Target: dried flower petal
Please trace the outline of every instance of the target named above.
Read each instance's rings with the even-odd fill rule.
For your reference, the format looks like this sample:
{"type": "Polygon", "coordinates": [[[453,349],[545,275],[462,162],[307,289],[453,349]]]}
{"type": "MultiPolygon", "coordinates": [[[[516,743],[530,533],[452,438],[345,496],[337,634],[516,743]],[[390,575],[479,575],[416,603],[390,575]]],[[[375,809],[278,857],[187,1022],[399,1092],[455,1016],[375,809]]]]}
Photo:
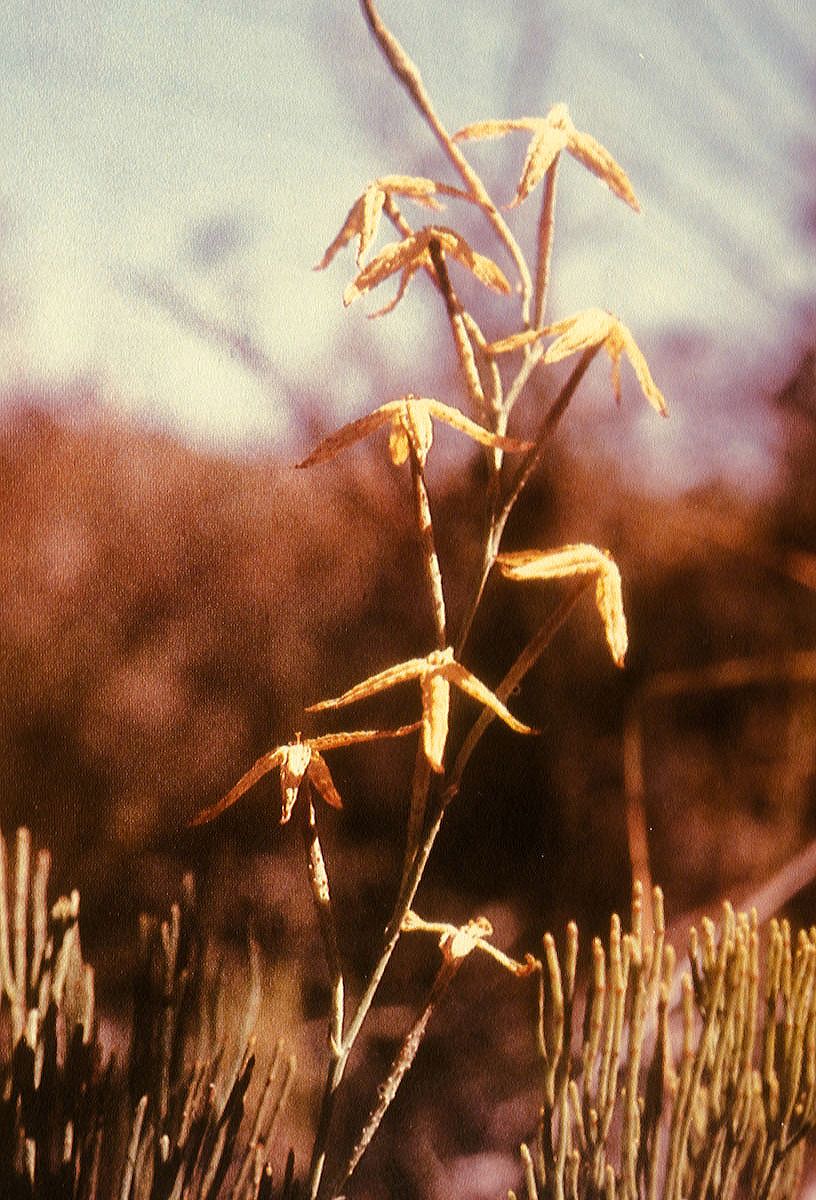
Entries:
{"type": "Polygon", "coordinates": [[[446,922],[426,921],[410,908],[401,922],[403,932],[427,932],[438,936],[440,949],[449,962],[465,958],[475,949],[481,949],[517,977],[525,977],[541,969],[541,965],[532,955],[527,954],[523,963],[512,959],[491,944],[488,940],[493,934],[492,924],[485,916],[479,916],[470,920],[463,926],[458,927],[446,922]]]}
{"type": "Polygon", "coordinates": [[[334,808],[339,809],[343,807],[341,798],[336,788],[328,766],[325,760],[317,751],[313,750],[307,773],[310,782],[324,801],[334,808]]]}
{"type": "Polygon", "coordinates": [[[432,240],[436,241],[443,251],[453,257],[469,270],[479,281],[494,290],[506,294],[510,292],[510,285],[500,268],[490,259],[473,250],[465,239],[454,231],[443,227],[427,226],[398,242],[388,244],[360,272],[344,292],[343,301],[347,307],[361,295],[369,291],[397,272],[403,273],[399,291],[394,301],[380,312],[391,310],[402,296],[410,279],[420,268],[433,269],[429,246],[432,240]]]}
{"type": "Polygon", "coordinates": [[[453,961],[462,959],[468,956],[471,952],[493,934],[493,926],[486,917],[481,916],[471,920],[465,925],[445,932],[440,939],[440,948],[447,959],[453,961]]]}
{"type": "Polygon", "coordinates": [[[307,774],[322,798],[333,807],[340,808],[342,803],[321,752],[360,743],[404,736],[420,727],[417,723],[389,730],[364,730],[334,733],[303,740],[297,734],[294,742],[277,747],[261,757],[217,803],[204,810],[188,823],[193,827],[210,821],[236,802],[257,782],[276,767],[280,767],[281,807],[281,825],[289,820],[301,784],[307,774]]]}
{"type": "Polygon", "coordinates": [[[446,677],[463,691],[484,706],[489,708],[507,724],[510,728],[519,733],[528,734],[533,732],[532,728],[514,717],[499,698],[483,683],[462,665],[456,662],[451,662],[446,668],[446,677]]]}
{"type": "Polygon", "coordinates": [[[302,782],[312,759],[312,749],[308,742],[297,741],[293,744],[283,747],[283,756],[279,772],[281,796],[281,824],[288,823],[302,782]]]}
{"type": "Polygon", "coordinates": [[[517,580],[528,580],[561,578],[597,573],[596,604],[603,623],[607,640],[614,662],[619,666],[623,665],[628,643],[627,627],[623,608],[621,578],[617,565],[608,553],[590,544],[574,544],[552,551],[523,551],[498,555],[497,562],[505,577],[517,580]]]}
{"type": "Polygon", "coordinates": [[[434,771],[441,772],[448,729],[449,701],[449,685],[453,684],[491,710],[518,733],[533,733],[532,729],[515,718],[493,692],[464,667],[455,661],[453,649],[449,647],[443,650],[434,650],[424,658],[412,659],[385,669],[335,698],[318,702],[305,711],[314,712],[346,705],[380,692],[398,684],[414,679],[419,680],[421,689],[423,745],[428,762],[434,771]]]}
{"type": "Polygon", "coordinates": [[[337,236],[327,249],[315,270],[323,270],[328,266],[339,251],[355,238],[359,238],[356,259],[359,268],[378,230],[383,208],[388,195],[403,195],[424,206],[439,210],[443,207],[435,197],[435,193],[459,194],[455,189],[426,178],[401,175],[392,175],[379,178],[368,185],[349,210],[346,219],[337,236]]]}
{"type": "Polygon", "coordinates": [[[645,359],[628,328],[612,314],[598,308],[590,308],[540,331],[541,336],[559,334],[544,354],[544,363],[552,363],[592,346],[601,345],[611,358],[612,380],[616,401],[620,403],[620,359],[624,355],[629,359],[642,390],[650,405],[662,416],[668,416],[668,408],[661,391],[654,382],[645,359]]]}
{"type": "Polygon", "coordinates": [[[539,340],[543,331],[535,329],[526,329],[490,343],[485,344],[484,349],[487,354],[493,356],[512,352],[519,349],[523,349],[539,340]]]}
{"type": "Polygon", "coordinates": [[[502,121],[490,120],[474,123],[458,131],[454,136],[454,141],[494,138],[516,130],[525,130],[532,134],[516,195],[510,207],[520,204],[540,181],[558,154],[565,149],[637,212],[639,205],[627,175],[608,151],[589,134],[576,129],[565,104],[555,104],[545,117],[527,117],[502,121]]]}
{"type": "Polygon", "coordinates": [[[432,769],[439,774],[443,771],[443,760],[449,724],[450,696],[450,682],[439,672],[428,672],[420,679],[422,694],[423,720],[423,750],[432,769]]]}
{"type": "Polygon", "coordinates": [[[394,415],[389,440],[389,451],[393,464],[400,467],[407,461],[412,447],[421,466],[424,467],[433,441],[433,425],[427,403],[420,399],[407,398],[398,412],[394,415]]]}
{"type": "Polygon", "coordinates": [[[545,122],[539,128],[531,140],[526,156],[516,194],[509,207],[518,207],[544,176],[560,152],[568,146],[569,140],[566,131],[545,122]]]}
{"type": "Polygon", "coordinates": [[[495,434],[485,429],[457,409],[431,398],[409,395],[389,402],[363,417],[349,423],[322,441],[310,455],[297,465],[304,468],[333,458],[349,445],[368,436],[382,425],[390,421],[389,450],[393,462],[399,466],[407,460],[410,446],[409,439],[413,439],[420,461],[423,466],[432,442],[431,418],[435,417],[481,444],[491,447],[499,447],[508,452],[521,452],[529,449],[531,443],[495,434]]]}

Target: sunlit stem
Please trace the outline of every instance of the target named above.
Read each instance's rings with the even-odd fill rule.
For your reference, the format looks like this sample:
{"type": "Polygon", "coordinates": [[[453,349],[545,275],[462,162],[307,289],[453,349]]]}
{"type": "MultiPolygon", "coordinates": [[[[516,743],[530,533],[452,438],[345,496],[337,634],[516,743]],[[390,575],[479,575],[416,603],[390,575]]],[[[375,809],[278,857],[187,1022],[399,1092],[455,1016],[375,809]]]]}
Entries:
{"type": "Polygon", "coordinates": [[[451,283],[444,254],[437,239],[430,238],[428,249],[436,273],[439,289],[444,300],[457,354],[467,390],[477,418],[484,421],[487,416],[487,408],[473,347],[464,318],[462,305],[455,293],[451,283]]]}
{"type": "Polygon", "coordinates": [[[307,870],[330,979],[331,1000],[328,1032],[329,1036],[330,1057],[326,1082],[320,1108],[310,1170],[310,1197],[316,1197],[325,1162],[326,1149],[336,1093],[345,1064],[343,1057],[344,981],[326,868],[315,820],[315,812],[310,788],[307,782],[302,789],[307,795],[306,814],[303,824],[303,832],[307,855],[307,870]]]}
{"type": "Polygon", "coordinates": [[[454,977],[463,959],[446,958],[437,973],[425,1005],[405,1038],[386,1078],[378,1090],[378,1099],[356,1141],[352,1152],[331,1191],[332,1196],[338,1196],[354,1172],[375,1134],[403,1079],[413,1063],[434,1009],[454,977]]]}
{"type": "MultiPolygon", "coordinates": [[[[584,578],[570,589],[554,611],[519,655],[509,670],[495,689],[495,694],[504,703],[546,650],[553,638],[570,614],[578,599],[592,580],[584,578]]],[[[474,750],[495,717],[492,710],[485,707],[469,731],[458,753],[445,790],[446,804],[457,794],[465,768],[474,750]]]]}
{"type": "Polygon", "coordinates": [[[532,280],[522,251],[512,232],[494,203],[479,176],[469,163],[440,120],[426,91],[418,69],[391,32],[386,28],[372,0],[361,0],[362,10],[373,35],[395,75],[407,90],[413,102],[429,126],[446,156],[463,180],[469,193],[482,209],[513,260],[521,283],[522,317],[524,324],[528,324],[532,291],[532,280]]]}
{"type": "Polygon", "coordinates": [[[533,327],[537,329],[542,327],[549,283],[554,233],[554,218],[557,184],[557,177],[560,155],[556,155],[546,173],[542,203],[538,227],[537,252],[533,310],[533,327]]]}
{"type": "Polygon", "coordinates": [[[404,884],[421,840],[427,805],[428,794],[431,777],[431,768],[421,739],[418,747],[412,781],[406,837],[406,846],[402,880],[404,884]]]}
{"type": "Polygon", "coordinates": [[[520,467],[506,499],[493,510],[490,528],[486,539],[480,575],[472,600],[463,620],[456,645],[456,658],[460,657],[477,611],[489,576],[498,554],[502,536],[508,519],[522,491],[542,462],[548,449],[549,442],[589,366],[600,348],[596,345],[585,350],[547,413],[537,434],[533,447],[527,454],[520,467]]]}
{"type": "Polygon", "coordinates": [[[310,1171],[309,1196],[313,1200],[318,1196],[325,1163],[329,1132],[336,1094],[343,1077],[349,1057],[359,1035],[401,934],[406,915],[412,904],[444,817],[445,805],[438,802],[431,825],[425,833],[403,882],[392,913],[384,932],[382,949],[340,1046],[333,1046],[321,1106],[310,1171]]]}
{"type": "Polygon", "coordinates": [[[431,601],[436,645],[438,649],[444,649],[447,645],[446,610],[443,591],[441,571],[435,545],[429,499],[424,476],[424,471],[418,450],[409,434],[411,471],[414,493],[415,511],[422,549],[426,578],[431,601]]]}

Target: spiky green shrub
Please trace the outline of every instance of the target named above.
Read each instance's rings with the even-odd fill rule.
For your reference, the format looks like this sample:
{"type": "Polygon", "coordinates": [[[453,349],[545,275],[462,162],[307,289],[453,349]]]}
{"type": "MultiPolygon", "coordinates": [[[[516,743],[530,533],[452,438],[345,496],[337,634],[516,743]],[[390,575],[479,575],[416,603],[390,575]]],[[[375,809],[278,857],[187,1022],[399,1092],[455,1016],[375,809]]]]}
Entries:
{"type": "Polygon", "coordinates": [[[279,1045],[263,1090],[247,1111],[246,1097],[255,1065],[252,1040],[260,992],[257,949],[250,945],[250,984],[239,1029],[225,1028],[223,987],[217,973],[205,971],[191,880],[186,880],[183,900],[164,923],[143,919],[139,930],[131,1038],[126,1058],[103,1060],[95,1014],[93,970],[83,961],[78,927],[79,893],[47,905],[50,854],[40,850],[32,867],[30,835],[18,830],[10,879],[5,839],[0,836],[0,1111],[0,1197],[15,1200],[259,1200],[279,1189],[292,1196],[292,1163],[275,1176],[270,1159],[272,1137],[295,1069],[279,1045]]]}

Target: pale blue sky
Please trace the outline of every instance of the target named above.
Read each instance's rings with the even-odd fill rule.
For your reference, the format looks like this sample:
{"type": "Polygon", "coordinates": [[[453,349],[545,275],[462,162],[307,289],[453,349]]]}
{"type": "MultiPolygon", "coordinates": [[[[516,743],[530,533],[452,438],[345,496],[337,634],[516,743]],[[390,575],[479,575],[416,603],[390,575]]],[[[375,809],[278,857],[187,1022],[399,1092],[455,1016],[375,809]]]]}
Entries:
{"type": "MultiPolygon", "coordinates": [[[[435,170],[432,144],[371,43],[354,0],[8,0],[0,58],[0,289],[0,379],[7,389],[22,379],[56,385],[79,374],[96,380],[106,403],[169,428],[194,444],[240,451],[284,436],[287,416],[275,373],[325,393],[356,414],[371,406],[361,371],[332,349],[342,337],[391,357],[392,394],[422,387],[433,366],[416,364],[415,346],[429,335],[421,303],[409,300],[389,321],[368,324],[362,307],[345,314],[339,297],[353,267],[349,256],[321,275],[311,271],[363,184],[378,173],[435,170]],[[268,357],[266,381],[171,316],[160,301],[162,286],[170,286],[209,320],[245,328],[268,357]],[[140,295],[138,281],[147,280],[159,302],[140,295]]],[[[807,0],[699,0],[680,7],[650,0],[458,0],[382,0],[381,11],[418,63],[443,119],[452,127],[483,117],[543,112],[556,100],[566,101],[578,126],[592,131],[626,165],[645,210],[638,219],[570,161],[561,174],[552,317],[595,303],[618,312],[640,339],[671,402],[673,418],[666,429],[634,422],[656,453],[693,456],[701,435],[710,459],[733,473],[761,467],[763,430],[749,414],[728,411],[735,380],[765,388],[782,376],[816,286],[813,247],[805,228],[814,170],[814,25],[807,0]],[[681,343],[696,349],[684,357],[667,353],[681,343]]],[[[525,145],[472,148],[472,156],[509,200],[525,145]]]]}

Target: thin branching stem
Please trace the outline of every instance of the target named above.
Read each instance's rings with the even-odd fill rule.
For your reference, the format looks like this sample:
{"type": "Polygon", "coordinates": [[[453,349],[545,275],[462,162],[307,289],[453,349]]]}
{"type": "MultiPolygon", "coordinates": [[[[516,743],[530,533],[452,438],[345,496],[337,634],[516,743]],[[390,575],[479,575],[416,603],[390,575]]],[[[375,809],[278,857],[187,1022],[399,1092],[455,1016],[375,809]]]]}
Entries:
{"type": "Polygon", "coordinates": [[[558,167],[560,155],[556,155],[545,176],[544,191],[538,227],[538,237],[533,312],[533,328],[542,329],[549,283],[554,233],[554,219],[557,184],[558,167]]]}
{"type": "Polygon", "coordinates": [[[331,1196],[337,1196],[352,1176],[396,1095],[398,1088],[413,1063],[434,1009],[449,986],[461,965],[462,959],[446,958],[437,972],[424,1007],[406,1035],[394,1060],[388,1075],[378,1089],[378,1098],[355,1142],[353,1149],[341,1171],[331,1192],[331,1196]]]}
{"type": "Polygon", "coordinates": [[[426,581],[431,603],[436,648],[443,649],[447,646],[447,623],[441,571],[435,544],[430,503],[421,458],[412,438],[410,442],[410,459],[416,520],[421,542],[426,581]]]}
{"type": "MultiPolygon", "coordinates": [[[[523,650],[495,689],[495,694],[502,702],[506,700],[539,659],[570,614],[578,599],[591,581],[587,578],[583,578],[573,585],[547,620],[523,650]]],[[[465,768],[478,743],[496,716],[490,709],[484,708],[468,733],[458,753],[445,790],[446,802],[457,794],[465,768]]]]}
{"type": "Polygon", "coordinates": [[[445,807],[442,803],[437,803],[434,818],[426,832],[405,876],[383,936],[383,945],[355,1011],[348,1024],[338,1054],[333,1053],[328,1069],[310,1170],[309,1197],[314,1200],[318,1195],[325,1162],[329,1131],[336,1094],[345,1072],[348,1060],[367,1016],[401,934],[403,925],[420,883],[443,819],[445,807]]]}
{"type": "Polygon", "coordinates": [[[439,118],[423,84],[419,70],[397,40],[383,22],[372,0],[361,0],[362,11],[373,35],[393,72],[406,89],[414,104],[427,123],[448,159],[463,180],[469,193],[484,211],[496,233],[509,252],[519,275],[521,290],[522,318],[525,325],[529,324],[529,315],[532,292],[532,279],[523,253],[515,237],[490,196],[478,173],[471,166],[439,118]]]}
{"type": "Polygon", "coordinates": [[[308,783],[304,790],[308,793],[303,826],[304,841],[307,853],[307,869],[322,942],[330,977],[331,1001],[329,1024],[330,1057],[315,1137],[310,1168],[310,1195],[313,1200],[317,1194],[325,1162],[328,1139],[336,1094],[345,1064],[343,1047],[344,997],[344,980],[326,868],[316,824],[314,806],[308,783]]]}
{"type": "Polygon", "coordinates": [[[456,646],[457,657],[462,652],[481,601],[487,581],[498,554],[502,536],[508,519],[522,491],[542,462],[548,448],[549,442],[587,370],[598,351],[598,345],[585,350],[547,413],[538,432],[533,446],[524,459],[508,494],[503,502],[498,501],[492,515],[489,532],[485,543],[479,578],[469,606],[462,621],[456,646]]]}

